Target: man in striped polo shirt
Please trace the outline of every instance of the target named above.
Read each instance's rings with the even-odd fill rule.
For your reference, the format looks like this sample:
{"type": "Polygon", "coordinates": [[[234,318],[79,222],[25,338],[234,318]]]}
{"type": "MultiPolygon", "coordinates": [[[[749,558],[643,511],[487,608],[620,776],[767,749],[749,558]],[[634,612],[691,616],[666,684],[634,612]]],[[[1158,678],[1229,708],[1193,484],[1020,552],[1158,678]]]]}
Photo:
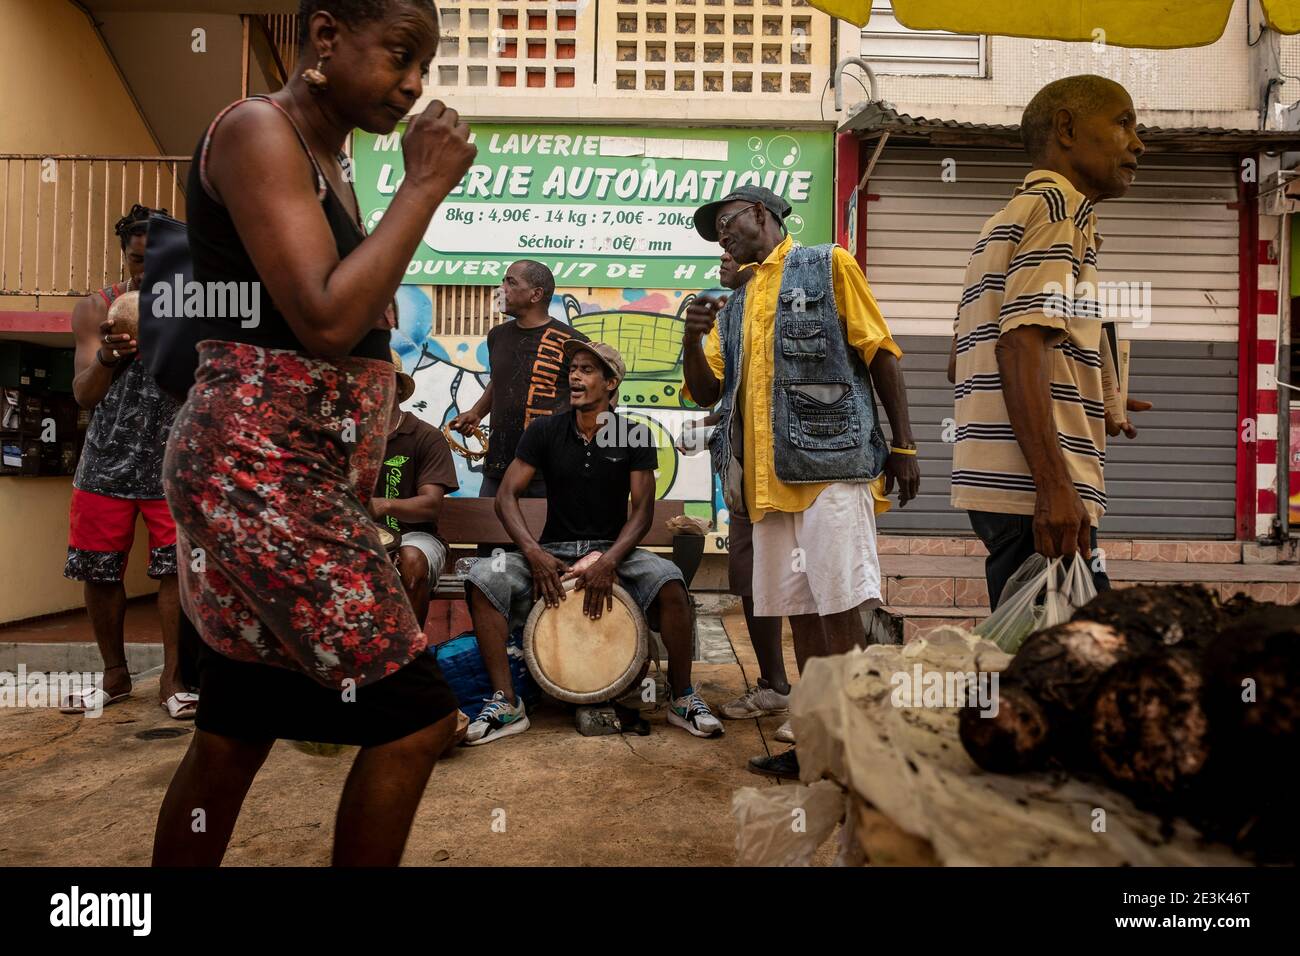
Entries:
{"type": "MultiPolygon", "coordinates": [[[[1024,111],[1020,133],[1034,169],[1004,209],[987,221],[969,259],[955,330],[955,407],[957,431],[951,484],[953,506],[968,511],[972,527],[989,549],[986,570],[991,606],[996,607],[1006,582],[1029,555],[1090,557],[1106,502],[1103,474],[1107,434],[1137,434],[1129,423],[1109,423],[1104,408],[1102,348],[1108,348],[1098,299],[1096,202],[1122,196],[1132,184],[1143,148],[1131,99],[1122,86],[1099,76],[1074,76],[1055,81],[1038,92],[1024,111]]],[[[1092,563],[1098,589],[1110,587],[1100,562],[1092,563]]],[[[1129,408],[1150,407],[1134,400],[1129,408]]]]}

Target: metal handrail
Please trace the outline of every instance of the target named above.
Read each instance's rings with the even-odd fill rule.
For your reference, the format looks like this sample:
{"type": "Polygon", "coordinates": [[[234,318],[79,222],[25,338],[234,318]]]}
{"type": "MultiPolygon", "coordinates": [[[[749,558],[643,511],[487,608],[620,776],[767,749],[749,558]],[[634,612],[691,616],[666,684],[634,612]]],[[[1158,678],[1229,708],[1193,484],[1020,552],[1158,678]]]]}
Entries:
{"type": "Polygon", "coordinates": [[[180,215],[191,156],[128,154],[65,154],[0,153],[0,295],[84,295],[124,278],[126,261],[112,228],[115,221],[136,202],[180,215]]]}

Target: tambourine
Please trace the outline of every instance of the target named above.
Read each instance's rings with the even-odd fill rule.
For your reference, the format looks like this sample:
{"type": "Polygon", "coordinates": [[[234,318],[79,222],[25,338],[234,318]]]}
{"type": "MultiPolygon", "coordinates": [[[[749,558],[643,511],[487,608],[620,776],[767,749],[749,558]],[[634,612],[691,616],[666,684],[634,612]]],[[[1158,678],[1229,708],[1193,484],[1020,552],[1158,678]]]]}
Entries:
{"type": "Polygon", "coordinates": [[[480,450],[471,450],[455,438],[449,424],[444,424],[442,432],[453,452],[458,454],[472,462],[478,461],[486,457],[488,441],[486,434],[478,426],[472,427],[471,434],[482,446],[480,450]]]}

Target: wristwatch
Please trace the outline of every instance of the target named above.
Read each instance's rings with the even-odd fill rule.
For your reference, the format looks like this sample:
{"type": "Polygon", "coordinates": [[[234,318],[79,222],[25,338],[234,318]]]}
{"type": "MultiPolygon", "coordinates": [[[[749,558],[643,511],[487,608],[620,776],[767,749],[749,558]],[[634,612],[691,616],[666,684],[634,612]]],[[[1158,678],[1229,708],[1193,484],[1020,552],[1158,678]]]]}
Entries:
{"type": "Polygon", "coordinates": [[[113,362],[104,361],[103,352],[103,347],[101,344],[96,354],[97,360],[103,367],[112,368],[121,362],[121,357],[117,349],[113,350],[115,358],[113,362]]]}

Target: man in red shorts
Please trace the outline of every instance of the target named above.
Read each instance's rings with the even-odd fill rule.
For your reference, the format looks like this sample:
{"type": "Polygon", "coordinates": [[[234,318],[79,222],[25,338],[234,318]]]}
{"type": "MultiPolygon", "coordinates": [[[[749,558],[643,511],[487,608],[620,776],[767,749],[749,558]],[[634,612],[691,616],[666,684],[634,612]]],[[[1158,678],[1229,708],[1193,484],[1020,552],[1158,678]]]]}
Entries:
{"type": "Polygon", "coordinates": [[[179,404],[160,391],[142,362],[134,361],[138,343],[131,334],[115,333],[107,313],[118,296],[138,290],[143,277],[145,237],[150,209],[136,204],[114,227],[129,267],[129,279],[81,299],[74,308],[72,325],[76,340],[74,394],[81,407],[94,410],[74,479],[65,577],[84,582],[85,603],[105,667],[102,687],[69,696],[61,703],[65,713],[96,711],[129,695],[131,683],[125,656],[124,624],[126,597],[123,579],[139,513],[148,527],[150,554],[147,575],[160,581],[158,600],[165,659],[160,680],[160,703],[176,720],[194,717],[198,698],[183,682],[178,651],[180,611],[178,595],[176,531],[161,485],[161,468],[168,432],[179,404]]]}

